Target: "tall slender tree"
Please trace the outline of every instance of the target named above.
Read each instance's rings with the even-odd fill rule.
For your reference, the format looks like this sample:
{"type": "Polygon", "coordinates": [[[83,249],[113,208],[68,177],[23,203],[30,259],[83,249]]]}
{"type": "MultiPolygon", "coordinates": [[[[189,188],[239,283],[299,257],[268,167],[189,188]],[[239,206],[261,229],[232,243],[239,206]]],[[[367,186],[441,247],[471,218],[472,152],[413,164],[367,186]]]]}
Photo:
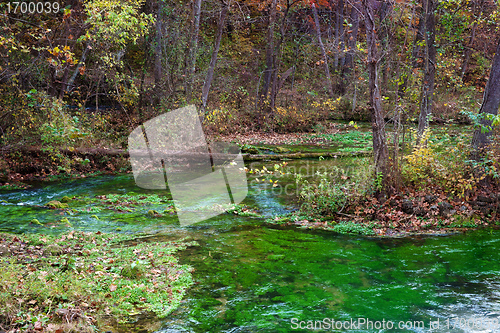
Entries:
{"type": "Polygon", "coordinates": [[[478,29],[478,23],[482,15],[485,2],[484,0],[477,0],[473,2],[473,9],[472,7],[473,17],[472,15],[474,21],[471,29],[471,33],[468,44],[465,48],[464,59],[462,64],[461,75],[461,79],[463,82],[465,74],[467,70],[469,61],[472,54],[474,42],[475,42],[477,27],[478,29]]]}
{"type": "Polygon", "coordinates": [[[377,189],[379,196],[383,196],[387,190],[388,176],[388,151],[385,130],[384,118],[381,101],[381,94],[378,74],[380,59],[380,54],[377,45],[380,44],[377,31],[379,30],[375,16],[375,0],[362,0],[364,18],[365,24],[368,54],[367,57],[367,67],[369,75],[369,90],[370,98],[371,120],[373,136],[373,145],[375,166],[375,170],[377,177],[381,176],[382,180],[381,187],[377,189]]]}
{"type": "Polygon", "coordinates": [[[352,72],[354,68],[354,57],[356,50],[356,46],[359,27],[359,13],[361,12],[360,7],[360,0],[354,0],[351,4],[351,9],[349,27],[346,34],[347,38],[347,45],[348,49],[345,55],[345,60],[344,65],[342,68],[342,78],[344,87],[348,84],[352,72]]]}
{"type": "Polygon", "coordinates": [[[322,53],[323,60],[322,60],[325,68],[325,72],[327,81],[328,92],[332,98],[334,94],[332,83],[329,67],[328,57],[322,39],[318,13],[316,6],[314,2],[313,1],[311,5],[312,7],[312,12],[313,12],[316,31],[317,36],[319,45],[322,53]]]}
{"type": "Polygon", "coordinates": [[[275,36],[274,38],[275,30],[275,25],[277,13],[277,0],[272,0],[270,4],[269,11],[269,17],[267,35],[266,60],[266,68],[264,74],[264,79],[263,88],[260,97],[260,102],[261,106],[264,101],[267,97],[270,89],[273,75],[273,71],[275,70],[275,36]]]}
{"type": "Polygon", "coordinates": [[[218,54],[223,33],[227,14],[228,10],[229,4],[222,2],[222,7],[220,12],[218,24],[216,37],[214,43],[213,49],[209,66],[203,88],[202,93],[202,111],[204,111],[206,107],[210,88],[213,77],[214,72],[217,61],[218,54]]]}
{"type": "Polygon", "coordinates": [[[186,98],[189,102],[192,97],[192,91],[193,87],[194,75],[196,67],[196,56],[198,48],[199,32],[201,13],[202,0],[193,0],[193,19],[191,31],[191,36],[189,44],[187,51],[186,68],[185,73],[185,86],[186,98]]]}
{"type": "Polygon", "coordinates": [[[418,135],[419,139],[429,125],[429,120],[432,110],[432,104],[434,92],[434,88],[436,68],[436,58],[435,35],[435,20],[436,0],[422,0],[423,9],[424,13],[423,17],[425,21],[424,25],[425,29],[424,37],[425,43],[424,75],[422,85],[422,89],[420,111],[418,129],[418,135]]]}

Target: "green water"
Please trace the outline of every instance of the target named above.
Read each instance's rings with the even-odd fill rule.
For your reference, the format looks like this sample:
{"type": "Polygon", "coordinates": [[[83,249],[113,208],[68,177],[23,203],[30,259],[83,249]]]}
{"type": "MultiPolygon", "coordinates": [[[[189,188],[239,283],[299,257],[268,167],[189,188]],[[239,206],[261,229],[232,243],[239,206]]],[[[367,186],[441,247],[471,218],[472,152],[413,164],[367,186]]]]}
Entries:
{"type": "MultiPolygon", "coordinates": [[[[252,182],[250,194],[244,203],[259,210],[263,218],[254,218],[225,214],[195,225],[180,228],[174,215],[151,216],[146,213],[152,209],[160,211],[169,205],[164,202],[134,207],[132,212],[116,212],[112,206],[92,214],[61,215],[61,211],[44,208],[46,202],[67,196],[80,198],[70,203],[70,207],[97,206],[90,199],[100,195],[136,193],[145,195],[149,192],[136,188],[130,175],[100,177],[69,182],[40,185],[29,189],[0,192],[0,225],[0,231],[18,232],[57,233],[72,229],[115,232],[160,232],[167,235],[189,235],[202,245],[182,253],[181,261],[195,267],[194,277],[197,282],[180,308],[163,322],[163,332],[304,332],[309,330],[294,329],[302,320],[305,328],[308,320],[319,321],[328,318],[344,321],[353,319],[355,325],[361,317],[376,323],[392,321],[393,330],[350,326],[348,332],[499,332],[500,326],[493,326],[500,317],[500,231],[479,231],[446,236],[390,239],[344,236],[327,232],[272,226],[263,223],[264,217],[294,209],[292,201],[278,189],[252,182]],[[430,322],[439,320],[441,325],[430,330],[430,322]],[[71,226],[58,222],[63,216],[69,219],[71,226]],[[30,223],[36,217],[44,226],[30,223]],[[409,328],[422,322],[426,328],[409,328]],[[398,329],[401,320],[407,328],[398,329]]],[[[310,161],[311,165],[319,166],[319,161],[310,161]]]]}

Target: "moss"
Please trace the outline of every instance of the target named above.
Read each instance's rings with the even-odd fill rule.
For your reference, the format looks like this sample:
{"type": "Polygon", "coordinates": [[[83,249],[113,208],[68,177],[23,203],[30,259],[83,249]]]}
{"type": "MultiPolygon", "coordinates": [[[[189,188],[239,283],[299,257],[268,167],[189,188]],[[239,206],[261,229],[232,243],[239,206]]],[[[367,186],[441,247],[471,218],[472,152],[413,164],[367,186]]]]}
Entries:
{"type": "Polygon", "coordinates": [[[63,209],[68,207],[68,204],[66,203],[62,203],[59,201],[54,200],[47,202],[45,206],[46,206],[52,209],[63,209]]]}
{"type": "Polygon", "coordinates": [[[155,210],[149,210],[147,214],[151,216],[158,216],[161,214],[155,210]]]}
{"type": "Polygon", "coordinates": [[[277,153],[286,153],[290,152],[290,149],[278,146],[274,147],[273,146],[272,151],[273,151],[277,153]]]}
{"type": "Polygon", "coordinates": [[[170,207],[166,209],[165,209],[163,213],[168,214],[174,214],[176,212],[174,207],[172,207],[174,206],[170,207]]]}
{"type": "Polygon", "coordinates": [[[240,148],[243,153],[254,154],[259,154],[259,150],[254,146],[246,144],[240,147],[240,148]]]}
{"type": "Polygon", "coordinates": [[[63,203],[68,203],[72,201],[72,199],[67,196],[65,196],[61,198],[60,202],[63,203]]]}

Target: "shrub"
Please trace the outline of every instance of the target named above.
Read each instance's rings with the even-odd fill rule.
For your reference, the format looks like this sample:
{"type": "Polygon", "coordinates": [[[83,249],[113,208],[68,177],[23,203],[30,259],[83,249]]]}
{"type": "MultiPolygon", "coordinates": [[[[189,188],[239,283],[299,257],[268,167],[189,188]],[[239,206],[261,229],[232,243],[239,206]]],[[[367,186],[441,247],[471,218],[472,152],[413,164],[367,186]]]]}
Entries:
{"type": "Polygon", "coordinates": [[[405,162],[402,167],[402,175],[403,181],[420,189],[424,189],[433,184],[441,187],[448,193],[462,197],[468,197],[476,191],[479,182],[487,175],[492,175],[496,174],[496,168],[492,160],[487,159],[480,162],[476,162],[469,159],[471,153],[468,144],[460,141],[451,145],[448,140],[436,143],[437,140],[433,140],[431,131],[428,128],[424,133],[419,145],[415,145],[411,154],[405,157],[405,162]]]}
{"type": "Polygon", "coordinates": [[[311,125],[315,119],[311,113],[304,110],[300,110],[295,106],[291,106],[286,108],[282,107],[276,107],[274,114],[274,119],[276,126],[276,130],[281,132],[300,131],[309,130],[311,127],[311,125]]]}
{"type": "Polygon", "coordinates": [[[312,178],[308,179],[300,174],[295,174],[295,179],[299,192],[299,197],[302,202],[301,211],[312,214],[327,215],[340,212],[347,206],[353,204],[363,197],[372,190],[373,182],[373,171],[372,167],[366,159],[358,160],[349,167],[345,169],[333,166],[330,172],[316,172],[312,178]],[[358,165],[355,164],[359,161],[358,165]]]}

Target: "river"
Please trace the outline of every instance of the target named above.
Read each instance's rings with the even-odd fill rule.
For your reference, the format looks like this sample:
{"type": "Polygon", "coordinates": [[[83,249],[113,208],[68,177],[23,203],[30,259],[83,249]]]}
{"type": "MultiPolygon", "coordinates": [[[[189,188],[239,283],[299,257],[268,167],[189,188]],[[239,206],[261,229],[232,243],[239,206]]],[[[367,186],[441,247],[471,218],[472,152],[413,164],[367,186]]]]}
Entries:
{"type": "MultiPolygon", "coordinates": [[[[271,225],[264,223],[264,218],[278,212],[294,210],[294,204],[277,189],[252,182],[249,195],[244,203],[260,212],[261,217],[244,217],[232,214],[224,214],[194,225],[180,227],[171,213],[156,218],[146,213],[152,209],[160,211],[169,207],[161,201],[125,212],[104,209],[68,216],[68,224],[57,223],[61,218],[58,211],[43,207],[49,200],[58,200],[63,196],[87,198],[111,194],[149,193],[136,187],[130,174],[51,183],[36,184],[30,189],[0,192],[0,231],[20,233],[59,233],[72,229],[107,232],[142,232],[189,236],[202,245],[187,250],[181,254],[181,262],[192,265],[196,282],[179,308],[163,322],[161,332],[307,332],[313,326],[317,332],[330,331],[332,325],[350,332],[497,332],[500,328],[500,232],[496,230],[480,230],[442,236],[417,236],[401,238],[387,238],[339,235],[331,232],[271,225]],[[43,226],[30,223],[36,218],[43,226]]],[[[92,201],[82,201],[81,207],[93,206],[92,201]]]]}

